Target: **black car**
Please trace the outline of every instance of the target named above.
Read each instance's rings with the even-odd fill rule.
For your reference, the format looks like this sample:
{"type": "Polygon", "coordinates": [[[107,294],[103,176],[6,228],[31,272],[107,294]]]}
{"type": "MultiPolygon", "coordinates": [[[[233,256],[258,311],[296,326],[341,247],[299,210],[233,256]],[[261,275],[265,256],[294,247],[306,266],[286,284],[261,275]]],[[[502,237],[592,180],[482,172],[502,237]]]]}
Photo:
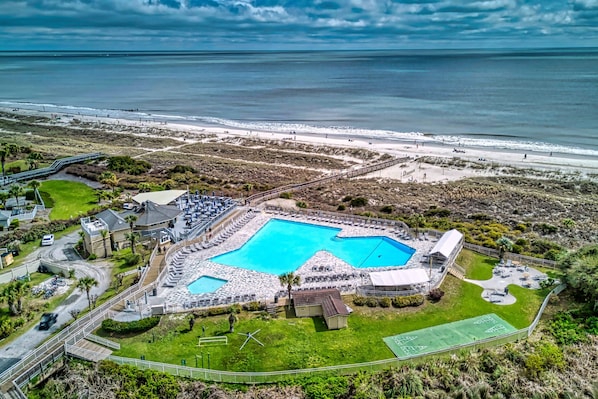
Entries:
{"type": "Polygon", "coordinates": [[[41,318],[39,325],[39,330],[47,330],[55,323],[56,323],[58,315],[54,313],[44,313],[41,318]]]}

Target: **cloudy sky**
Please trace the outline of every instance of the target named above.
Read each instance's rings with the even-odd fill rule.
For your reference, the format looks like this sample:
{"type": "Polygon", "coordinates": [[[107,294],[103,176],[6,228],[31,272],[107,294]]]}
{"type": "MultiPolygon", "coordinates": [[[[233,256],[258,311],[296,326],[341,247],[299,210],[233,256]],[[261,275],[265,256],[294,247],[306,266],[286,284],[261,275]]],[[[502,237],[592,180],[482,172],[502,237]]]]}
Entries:
{"type": "Polygon", "coordinates": [[[309,49],[474,48],[598,46],[598,0],[484,0],[476,1],[454,0],[159,0],[0,0],[0,50],[198,50],[309,49]]]}

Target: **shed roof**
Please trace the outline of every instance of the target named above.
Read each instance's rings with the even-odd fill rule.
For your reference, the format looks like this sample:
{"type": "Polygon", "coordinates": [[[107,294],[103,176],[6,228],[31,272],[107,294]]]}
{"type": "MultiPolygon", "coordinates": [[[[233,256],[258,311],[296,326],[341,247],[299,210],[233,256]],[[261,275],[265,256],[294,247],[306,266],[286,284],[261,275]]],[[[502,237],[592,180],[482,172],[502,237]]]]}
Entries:
{"type": "Polygon", "coordinates": [[[424,283],[429,281],[429,275],[422,269],[408,269],[404,270],[397,270],[378,272],[374,272],[368,273],[373,286],[407,286],[424,283]]]}
{"type": "Polygon", "coordinates": [[[172,203],[187,192],[186,190],[165,190],[161,191],[142,193],[138,194],[131,199],[137,203],[137,204],[141,204],[147,201],[151,201],[159,205],[167,205],[172,203]]]}
{"type": "Polygon", "coordinates": [[[293,297],[294,305],[298,306],[321,305],[325,317],[340,315],[348,315],[349,313],[341,297],[339,290],[335,289],[321,289],[323,290],[304,291],[294,292],[293,297]]]}
{"type": "Polygon", "coordinates": [[[432,256],[437,255],[441,255],[445,258],[448,258],[454,250],[456,246],[460,243],[463,238],[463,234],[457,230],[453,229],[443,234],[443,235],[432,249],[429,254],[432,256]]]}

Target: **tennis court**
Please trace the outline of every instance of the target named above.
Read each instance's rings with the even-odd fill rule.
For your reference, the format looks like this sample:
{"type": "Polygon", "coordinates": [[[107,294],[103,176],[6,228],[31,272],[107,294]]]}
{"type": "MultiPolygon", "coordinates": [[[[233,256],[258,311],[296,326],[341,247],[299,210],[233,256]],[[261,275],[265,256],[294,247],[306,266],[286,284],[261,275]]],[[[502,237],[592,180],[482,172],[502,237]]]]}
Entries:
{"type": "Polygon", "coordinates": [[[462,345],[489,338],[503,335],[517,331],[514,327],[493,313],[481,316],[436,326],[411,332],[383,338],[384,341],[392,351],[399,358],[407,358],[428,353],[458,345],[462,345]]]}

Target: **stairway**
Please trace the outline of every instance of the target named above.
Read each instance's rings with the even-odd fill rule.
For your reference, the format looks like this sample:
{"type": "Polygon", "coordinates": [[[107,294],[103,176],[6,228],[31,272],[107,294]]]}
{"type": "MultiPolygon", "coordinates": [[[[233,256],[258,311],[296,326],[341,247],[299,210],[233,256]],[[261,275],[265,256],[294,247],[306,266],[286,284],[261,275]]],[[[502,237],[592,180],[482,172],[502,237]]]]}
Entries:
{"type": "Polygon", "coordinates": [[[266,307],[266,311],[270,314],[272,318],[276,318],[277,316],[277,311],[278,307],[276,304],[272,303],[268,303],[266,307]]]}

